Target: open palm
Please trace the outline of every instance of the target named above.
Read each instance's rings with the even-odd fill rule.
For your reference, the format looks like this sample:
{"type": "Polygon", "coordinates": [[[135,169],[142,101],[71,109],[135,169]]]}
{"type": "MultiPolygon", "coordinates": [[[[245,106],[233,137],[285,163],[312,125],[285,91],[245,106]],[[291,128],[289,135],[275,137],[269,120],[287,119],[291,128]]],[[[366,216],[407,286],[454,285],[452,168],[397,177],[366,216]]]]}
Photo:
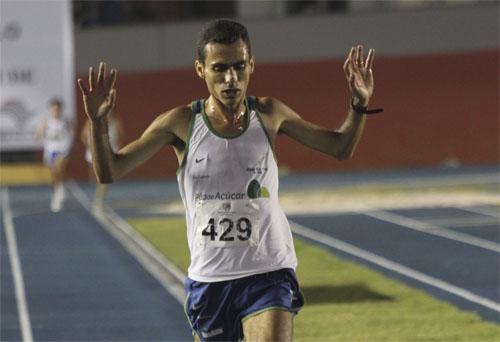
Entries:
{"type": "Polygon", "coordinates": [[[85,111],[90,120],[94,120],[105,117],[114,107],[116,99],[116,89],[113,88],[116,80],[116,70],[112,69],[108,75],[105,63],[101,62],[99,68],[97,79],[96,80],[93,67],[89,67],[89,75],[88,86],[82,79],[78,79],[78,84],[82,93],[85,111]]]}
{"type": "Polygon", "coordinates": [[[367,105],[373,93],[374,88],[374,84],[372,68],[374,56],[374,50],[370,49],[365,61],[363,54],[363,47],[359,45],[351,49],[343,67],[349,86],[353,98],[357,100],[360,105],[367,106],[367,105]]]}

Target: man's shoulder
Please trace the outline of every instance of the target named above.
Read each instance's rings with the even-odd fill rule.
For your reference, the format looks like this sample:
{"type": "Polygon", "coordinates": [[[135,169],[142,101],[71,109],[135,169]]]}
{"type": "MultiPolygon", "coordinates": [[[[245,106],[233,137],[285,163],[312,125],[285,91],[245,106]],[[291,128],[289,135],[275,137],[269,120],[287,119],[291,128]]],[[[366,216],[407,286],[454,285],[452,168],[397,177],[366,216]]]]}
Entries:
{"type": "Polygon", "coordinates": [[[158,130],[162,131],[175,132],[183,128],[188,126],[191,119],[191,109],[190,105],[180,105],[182,106],[175,107],[157,116],[152,123],[149,128],[151,130],[158,130]]]}
{"type": "Polygon", "coordinates": [[[173,108],[161,114],[157,117],[157,120],[166,121],[173,121],[178,122],[189,121],[191,117],[191,113],[192,113],[190,105],[182,105],[173,108]]]}
{"type": "Polygon", "coordinates": [[[184,118],[185,119],[189,119],[190,118],[192,113],[191,104],[188,104],[184,105],[178,106],[174,108],[167,112],[168,115],[175,116],[175,117],[180,119],[184,118]]]}
{"type": "Polygon", "coordinates": [[[276,98],[271,96],[265,96],[263,97],[255,97],[255,101],[256,109],[262,114],[272,116],[278,115],[281,111],[280,110],[284,104],[283,102],[276,98]]]}

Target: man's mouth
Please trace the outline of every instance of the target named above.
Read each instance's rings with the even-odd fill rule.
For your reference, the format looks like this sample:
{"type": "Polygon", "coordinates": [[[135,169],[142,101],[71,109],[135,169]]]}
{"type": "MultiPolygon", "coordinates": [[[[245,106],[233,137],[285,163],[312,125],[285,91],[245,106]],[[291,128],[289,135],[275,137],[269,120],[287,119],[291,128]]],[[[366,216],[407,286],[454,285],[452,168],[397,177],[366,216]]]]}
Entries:
{"type": "Polygon", "coordinates": [[[226,89],[222,90],[222,94],[226,97],[229,98],[233,98],[237,96],[240,91],[238,88],[228,88],[230,89],[226,89]]]}

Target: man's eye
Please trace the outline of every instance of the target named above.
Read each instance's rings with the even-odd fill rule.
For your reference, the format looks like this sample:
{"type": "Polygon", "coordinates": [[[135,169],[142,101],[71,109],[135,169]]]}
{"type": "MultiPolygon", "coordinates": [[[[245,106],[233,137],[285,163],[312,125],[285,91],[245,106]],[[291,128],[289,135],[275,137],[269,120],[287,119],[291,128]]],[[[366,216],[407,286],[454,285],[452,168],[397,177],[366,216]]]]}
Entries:
{"type": "Polygon", "coordinates": [[[246,64],[244,63],[239,64],[235,65],[235,70],[244,70],[246,68],[246,64]]]}
{"type": "Polygon", "coordinates": [[[218,72],[222,72],[226,70],[228,68],[226,68],[222,66],[214,66],[213,69],[213,71],[218,72]]]}

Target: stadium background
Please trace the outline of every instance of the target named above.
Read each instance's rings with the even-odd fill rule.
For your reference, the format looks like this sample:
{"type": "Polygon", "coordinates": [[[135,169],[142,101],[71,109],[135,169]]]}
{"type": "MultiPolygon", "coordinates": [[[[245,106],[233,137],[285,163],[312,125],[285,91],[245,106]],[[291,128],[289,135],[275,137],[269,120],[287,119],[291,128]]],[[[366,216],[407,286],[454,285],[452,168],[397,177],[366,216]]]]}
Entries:
{"type": "MultiPolygon", "coordinates": [[[[468,1],[447,6],[414,6],[410,11],[391,7],[326,13],[321,7],[303,14],[278,19],[251,8],[241,20],[249,28],[256,65],[249,93],[258,96],[270,95],[281,99],[309,120],[330,127],[337,127],[343,120],[348,99],[347,87],[342,69],[343,60],[351,45],[359,43],[376,49],[375,67],[375,92],[371,105],[385,108],[385,114],[370,119],[354,159],[346,163],[338,162],[283,138],[278,140],[277,151],[281,168],[285,171],[326,171],[358,169],[404,168],[441,165],[447,166],[497,164],[499,159],[498,74],[498,3],[483,1],[468,1]]],[[[119,70],[117,112],[125,121],[126,141],[136,138],[157,115],[173,107],[207,95],[204,83],[196,77],[193,66],[197,33],[206,19],[178,21],[135,22],[125,25],[100,25],[82,21],[75,31],[75,49],[77,75],[85,78],[89,66],[103,60],[119,70]]],[[[127,177],[173,177],[178,164],[173,152],[165,150],[127,177]]],[[[82,145],[78,139],[69,166],[69,176],[78,179],[86,179],[82,145]]],[[[77,114],[79,129],[84,121],[81,96],[77,93],[77,114]]],[[[226,2],[225,8],[235,2],[226,2]]]]}
{"type": "MultiPolygon", "coordinates": [[[[207,19],[216,16],[237,17],[250,28],[257,65],[249,93],[256,95],[273,95],[285,101],[310,120],[333,128],[341,124],[349,96],[341,67],[350,45],[360,43],[378,49],[375,61],[376,91],[371,106],[384,107],[386,112],[370,119],[354,159],[340,163],[284,138],[278,139],[278,158],[283,175],[280,179],[280,201],[290,221],[300,264],[297,271],[307,302],[295,324],[295,341],[398,341],[421,340],[454,341],[497,341],[500,332],[499,277],[498,95],[499,3],[476,0],[452,1],[380,1],[74,1],[76,75],[86,78],[87,68],[103,60],[119,69],[117,110],[125,122],[127,142],[138,136],[155,116],[169,108],[207,95],[204,83],[196,78],[193,68],[196,34],[207,19]]],[[[175,179],[176,158],[168,148],[132,174],[110,186],[104,209],[93,206],[94,184],[87,179],[83,148],[77,136],[66,183],[67,197],[62,211],[54,213],[48,209],[52,193],[49,174],[43,175],[40,153],[2,153],[0,198],[2,202],[0,340],[34,340],[87,341],[192,340],[182,309],[185,294],[182,287],[190,257],[186,247],[184,214],[175,179]],[[19,167],[6,161],[29,161],[19,167]],[[6,164],[14,165],[6,178],[6,164]]],[[[80,95],[76,89],[78,131],[84,120],[80,95]]]]}

